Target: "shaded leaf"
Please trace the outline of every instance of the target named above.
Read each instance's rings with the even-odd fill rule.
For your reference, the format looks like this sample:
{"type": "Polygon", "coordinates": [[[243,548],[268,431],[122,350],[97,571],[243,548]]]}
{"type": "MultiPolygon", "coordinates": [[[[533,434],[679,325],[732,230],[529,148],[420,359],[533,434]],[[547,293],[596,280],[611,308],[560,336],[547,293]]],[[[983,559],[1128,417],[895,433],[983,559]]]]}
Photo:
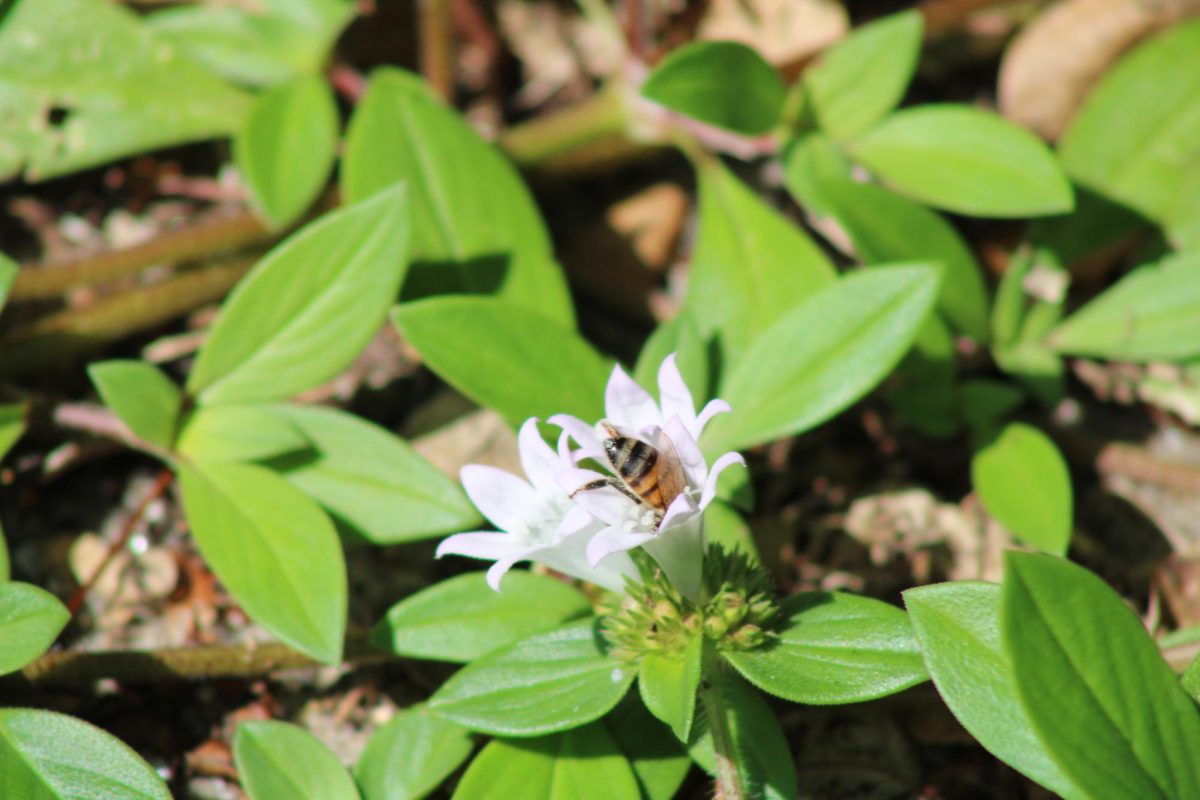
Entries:
{"type": "Polygon", "coordinates": [[[352,778],[331,750],[306,729],[289,723],[271,720],[241,722],[234,737],[233,753],[241,784],[251,800],[276,800],[287,797],[291,800],[359,800],[359,794],[352,778]]]}
{"type": "Polygon", "coordinates": [[[33,585],[19,582],[0,583],[0,675],[18,670],[44,653],[53,643],[72,616],[64,605],[53,595],[33,585]]]}
{"type": "Polygon", "coordinates": [[[417,800],[429,794],[468,758],[474,746],[473,737],[467,730],[430,713],[424,706],[415,706],[401,711],[372,734],[360,756],[354,772],[363,800],[417,800]]]}
{"type": "Polygon", "coordinates": [[[697,634],[683,651],[675,653],[650,652],[643,655],[640,662],[638,677],[639,692],[647,708],[660,720],[669,725],[676,738],[683,742],[687,742],[694,717],[697,689],[701,676],[701,654],[704,637],[697,634]]]}
{"type": "Polygon", "coordinates": [[[603,721],[622,751],[630,761],[639,785],[646,800],[672,800],[691,768],[691,761],[679,743],[671,735],[669,728],[651,716],[639,698],[629,694],[603,721]]]}

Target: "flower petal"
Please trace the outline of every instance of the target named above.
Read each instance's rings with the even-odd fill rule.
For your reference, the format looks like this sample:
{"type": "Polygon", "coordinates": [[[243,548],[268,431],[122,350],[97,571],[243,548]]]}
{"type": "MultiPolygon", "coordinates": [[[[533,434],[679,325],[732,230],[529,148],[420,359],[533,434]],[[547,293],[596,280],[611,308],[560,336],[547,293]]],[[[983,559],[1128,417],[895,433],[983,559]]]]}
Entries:
{"type": "Polygon", "coordinates": [[[643,531],[629,531],[620,527],[610,526],[605,528],[591,538],[587,545],[587,560],[593,567],[612,554],[629,550],[642,545],[655,538],[655,534],[643,531]]]}
{"type": "Polygon", "coordinates": [[[531,484],[540,492],[558,494],[559,488],[556,479],[561,463],[558,453],[545,442],[538,428],[538,419],[531,418],[521,425],[518,437],[518,447],[522,466],[531,484]]]}
{"type": "Polygon", "coordinates": [[[607,418],[611,422],[640,434],[645,428],[662,425],[662,417],[658,406],[650,395],[621,369],[620,365],[615,365],[606,388],[605,405],[607,418]]]}
{"type": "Polygon", "coordinates": [[[583,491],[578,491],[581,487],[598,480],[605,480],[606,476],[588,470],[576,469],[564,471],[559,477],[563,487],[571,487],[568,491],[577,491],[572,499],[594,517],[610,525],[622,525],[631,515],[638,505],[631,498],[611,485],[606,485],[583,491]]]}
{"type": "Polygon", "coordinates": [[[686,522],[690,517],[699,513],[701,509],[691,497],[685,493],[675,498],[665,512],[658,527],[659,532],[666,530],[686,522]]]}
{"type": "Polygon", "coordinates": [[[715,399],[708,402],[696,418],[692,431],[693,435],[698,439],[703,430],[711,419],[721,413],[728,413],[732,410],[730,406],[726,401],[719,399],[715,399]]]}
{"type": "Polygon", "coordinates": [[[631,558],[625,553],[613,553],[601,563],[592,565],[587,558],[587,546],[598,531],[600,524],[595,527],[563,539],[560,543],[537,554],[534,558],[549,567],[565,574],[585,580],[619,593],[624,591],[627,577],[637,579],[638,571],[631,558]]]}
{"type": "Polygon", "coordinates": [[[695,437],[699,432],[693,430],[696,417],[693,397],[677,366],[675,353],[671,353],[663,362],[658,372],[658,380],[662,419],[669,419],[673,416],[678,416],[695,437]]]}
{"type": "Polygon", "coordinates": [[[500,529],[507,531],[524,531],[530,516],[542,503],[533,487],[515,475],[491,466],[471,464],[464,467],[460,473],[462,484],[472,502],[484,516],[500,529]]]}
{"type": "Polygon", "coordinates": [[[603,447],[593,430],[592,426],[575,417],[565,414],[559,414],[549,417],[548,422],[558,426],[570,435],[582,449],[596,453],[603,453],[603,447]]]}
{"type": "Polygon", "coordinates": [[[697,514],[689,517],[685,523],[663,530],[651,541],[644,544],[643,548],[660,566],[673,586],[689,599],[698,601],[701,593],[705,544],[703,517],[697,514]]]}
{"type": "Polygon", "coordinates": [[[530,549],[516,538],[506,533],[490,532],[467,532],[450,536],[440,542],[436,551],[436,557],[440,558],[446,555],[457,555],[488,560],[505,558],[530,549]]]}
{"type": "Polygon", "coordinates": [[[585,508],[575,503],[569,509],[555,532],[555,541],[559,541],[573,536],[582,532],[590,526],[603,524],[595,519],[585,508]]]}
{"type": "Polygon", "coordinates": [[[719,474],[728,467],[736,464],[746,467],[745,459],[737,452],[728,452],[718,458],[714,463],[707,477],[699,505],[700,509],[707,508],[715,496],[719,474]]]}
{"type": "Polygon", "coordinates": [[[496,561],[487,571],[486,579],[490,587],[498,593],[501,589],[501,581],[505,574],[518,562],[529,558],[528,554],[516,555],[496,561]]]}
{"type": "Polygon", "coordinates": [[[664,427],[663,431],[674,446],[682,464],[688,482],[689,488],[697,490],[704,486],[708,470],[706,461],[695,440],[679,417],[675,416],[669,419],[664,427]]]}

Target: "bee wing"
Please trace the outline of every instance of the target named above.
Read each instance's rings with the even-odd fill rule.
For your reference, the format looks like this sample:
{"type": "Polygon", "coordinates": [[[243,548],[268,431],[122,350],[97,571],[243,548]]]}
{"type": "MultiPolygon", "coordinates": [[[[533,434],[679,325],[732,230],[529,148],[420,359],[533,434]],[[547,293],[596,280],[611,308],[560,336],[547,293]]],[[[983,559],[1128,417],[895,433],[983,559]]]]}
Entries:
{"type": "Polygon", "coordinates": [[[687,488],[686,476],[680,457],[674,444],[664,431],[660,430],[656,437],[654,445],[658,453],[658,484],[664,507],[669,506],[672,501],[687,488]]]}

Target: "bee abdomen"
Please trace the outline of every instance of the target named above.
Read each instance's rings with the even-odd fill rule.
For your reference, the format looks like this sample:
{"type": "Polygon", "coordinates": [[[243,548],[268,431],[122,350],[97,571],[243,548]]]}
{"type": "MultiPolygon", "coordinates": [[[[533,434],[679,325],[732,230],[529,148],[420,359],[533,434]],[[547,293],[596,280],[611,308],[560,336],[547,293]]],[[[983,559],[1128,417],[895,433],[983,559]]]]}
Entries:
{"type": "Polygon", "coordinates": [[[619,476],[629,485],[644,496],[641,485],[649,480],[648,488],[652,491],[657,483],[653,476],[658,457],[657,451],[652,446],[633,438],[624,437],[606,443],[609,457],[619,476]]]}

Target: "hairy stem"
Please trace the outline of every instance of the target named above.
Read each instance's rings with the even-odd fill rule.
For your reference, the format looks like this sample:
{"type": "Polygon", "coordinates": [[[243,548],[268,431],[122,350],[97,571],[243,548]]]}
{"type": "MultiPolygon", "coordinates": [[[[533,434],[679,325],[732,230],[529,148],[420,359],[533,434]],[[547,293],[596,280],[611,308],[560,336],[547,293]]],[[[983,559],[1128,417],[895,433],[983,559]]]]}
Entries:
{"type": "Polygon", "coordinates": [[[704,651],[702,674],[699,691],[714,749],[716,778],[715,793],[716,800],[749,800],[750,796],[743,783],[729,720],[730,710],[721,689],[724,666],[715,652],[707,646],[704,651]]]}

